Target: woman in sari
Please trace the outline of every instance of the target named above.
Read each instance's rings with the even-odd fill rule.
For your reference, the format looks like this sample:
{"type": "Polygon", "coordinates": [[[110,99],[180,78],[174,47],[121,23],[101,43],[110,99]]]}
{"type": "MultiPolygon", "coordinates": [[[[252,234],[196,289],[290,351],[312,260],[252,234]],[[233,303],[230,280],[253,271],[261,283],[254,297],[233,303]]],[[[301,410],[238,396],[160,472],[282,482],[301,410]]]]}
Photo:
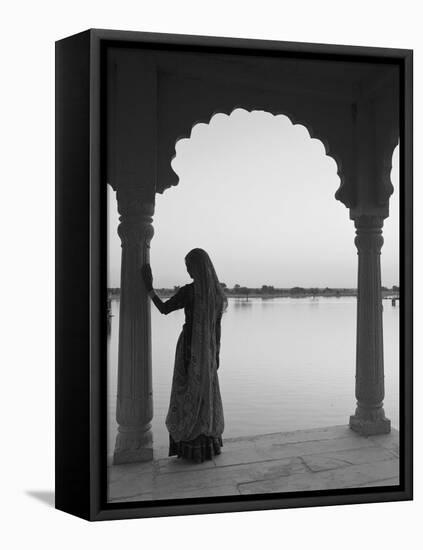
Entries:
{"type": "Polygon", "coordinates": [[[179,456],[199,462],[210,459],[221,452],[224,417],[217,372],[219,365],[221,318],[227,304],[227,300],[220,284],[213,265],[208,255],[203,249],[195,248],[188,253],[185,259],[187,270],[194,282],[180,288],[174,296],[164,303],[153,291],[153,280],[150,265],[143,267],[143,279],[152,300],[162,314],[167,314],[173,311],[184,308],[185,312],[185,324],[177,342],[173,377],[169,409],[166,419],[166,425],[169,432],[169,456],[179,456]]]}

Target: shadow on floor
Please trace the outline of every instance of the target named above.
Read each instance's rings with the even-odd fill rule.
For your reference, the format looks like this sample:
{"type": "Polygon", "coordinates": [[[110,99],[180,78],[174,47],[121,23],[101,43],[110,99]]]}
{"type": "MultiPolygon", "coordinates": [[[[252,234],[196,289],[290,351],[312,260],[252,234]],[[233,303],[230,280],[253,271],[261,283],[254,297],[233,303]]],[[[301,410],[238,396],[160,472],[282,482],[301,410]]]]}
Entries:
{"type": "Polygon", "coordinates": [[[44,504],[50,507],[54,507],[55,503],[55,492],[50,490],[51,491],[34,491],[30,490],[32,491],[26,491],[27,495],[34,498],[38,500],[44,504]]]}

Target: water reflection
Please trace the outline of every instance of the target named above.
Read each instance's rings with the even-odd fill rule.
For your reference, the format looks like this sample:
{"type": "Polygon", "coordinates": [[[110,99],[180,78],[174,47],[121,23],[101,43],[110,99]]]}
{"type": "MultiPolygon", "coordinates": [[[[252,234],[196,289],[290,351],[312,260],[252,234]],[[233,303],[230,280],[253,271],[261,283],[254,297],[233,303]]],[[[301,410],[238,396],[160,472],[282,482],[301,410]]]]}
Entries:
{"type": "Polygon", "coordinates": [[[231,300],[231,301],[235,310],[240,310],[238,309],[247,310],[252,307],[253,303],[252,299],[235,298],[231,300]]]}

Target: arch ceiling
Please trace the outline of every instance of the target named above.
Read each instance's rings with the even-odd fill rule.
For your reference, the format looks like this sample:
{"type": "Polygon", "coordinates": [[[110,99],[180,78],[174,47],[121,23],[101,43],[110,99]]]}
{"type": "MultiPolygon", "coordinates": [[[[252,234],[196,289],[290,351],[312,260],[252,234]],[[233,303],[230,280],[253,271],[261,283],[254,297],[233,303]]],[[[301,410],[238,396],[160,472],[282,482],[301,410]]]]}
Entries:
{"type": "Polygon", "coordinates": [[[177,140],[190,137],[192,128],[199,122],[209,123],[215,113],[230,114],[234,109],[261,110],[277,115],[287,115],[292,123],[305,125],[312,137],[323,142],[326,153],[336,161],[341,184],[335,196],[352,211],[361,214],[371,209],[386,216],[392,187],[390,180],[392,153],[398,141],[399,68],[396,64],[295,58],[272,55],[249,56],[245,55],[167,51],[111,50],[109,62],[109,82],[110,156],[108,181],[116,189],[138,185],[151,193],[163,193],[167,188],[178,184],[178,178],[171,166],[177,140]]]}

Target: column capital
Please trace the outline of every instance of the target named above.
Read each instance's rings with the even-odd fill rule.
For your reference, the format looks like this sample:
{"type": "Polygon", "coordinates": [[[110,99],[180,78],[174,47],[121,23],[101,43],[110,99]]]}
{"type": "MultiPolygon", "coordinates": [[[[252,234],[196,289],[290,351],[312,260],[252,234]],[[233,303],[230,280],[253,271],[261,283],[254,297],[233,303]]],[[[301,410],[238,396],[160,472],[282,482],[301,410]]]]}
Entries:
{"type": "Polygon", "coordinates": [[[354,220],[356,229],[356,236],[354,241],[359,253],[373,252],[380,255],[384,240],[382,235],[383,219],[381,216],[375,216],[363,215],[358,217],[354,220]]]}
{"type": "Polygon", "coordinates": [[[154,229],[152,225],[152,218],[150,217],[138,218],[140,219],[133,218],[129,218],[120,217],[121,222],[118,227],[118,234],[121,240],[122,246],[129,247],[133,246],[135,247],[142,246],[150,249],[150,243],[154,233],[154,229]]]}
{"type": "Polygon", "coordinates": [[[154,210],[154,202],[145,198],[137,188],[130,188],[123,190],[118,190],[117,195],[119,217],[120,223],[118,227],[118,233],[123,246],[138,246],[142,244],[147,247],[150,247],[150,242],[154,234],[154,230],[152,225],[154,210]]]}

